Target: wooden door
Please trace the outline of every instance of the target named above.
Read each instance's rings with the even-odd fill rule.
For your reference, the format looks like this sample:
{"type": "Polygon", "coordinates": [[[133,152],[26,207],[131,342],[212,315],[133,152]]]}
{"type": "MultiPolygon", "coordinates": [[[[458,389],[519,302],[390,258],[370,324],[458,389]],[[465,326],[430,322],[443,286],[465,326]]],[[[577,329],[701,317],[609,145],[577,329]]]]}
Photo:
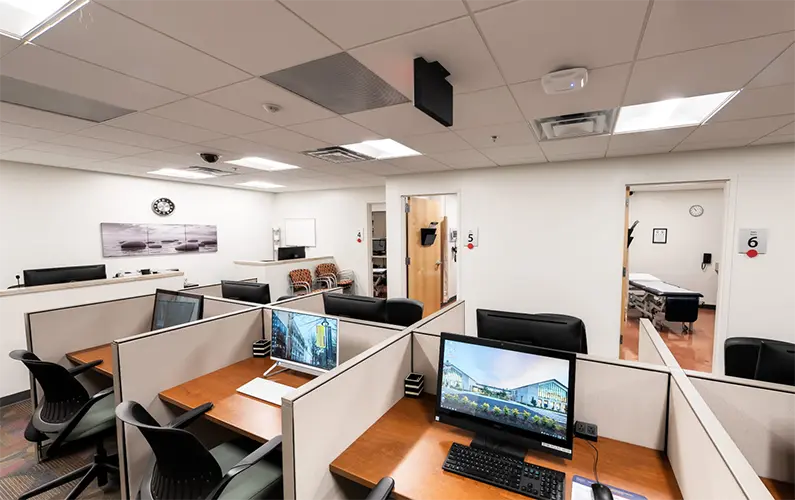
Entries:
{"type": "MultiPolygon", "coordinates": [[[[628,265],[628,242],[630,189],[627,185],[625,192],[624,236],[623,247],[622,273],[621,306],[620,329],[620,344],[623,343],[623,333],[626,322],[627,316],[628,288],[628,278],[629,274],[628,265]]],[[[619,345],[619,358],[621,351],[621,345],[619,345]]]]}
{"type": "Polygon", "coordinates": [[[442,290],[441,303],[446,304],[449,299],[449,270],[450,268],[448,260],[449,247],[448,236],[448,220],[446,216],[444,216],[439,226],[440,228],[438,237],[441,241],[441,248],[442,272],[442,290]]]}
{"type": "Polygon", "coordinates": [[[442,301],[442,242],[444,235],[440,234],[442,218],[440,204],[434,200],[413,197],[408,199],[406,219],[407,235],[407,267],[408,297],[421,301],[424,305],[424,317],[432,314],[440,309],[442,301]],[[432,221],[437,223],[437,236],[433,244],[429,246],[422,246],[421,228],[429,228],[432,221]]]}

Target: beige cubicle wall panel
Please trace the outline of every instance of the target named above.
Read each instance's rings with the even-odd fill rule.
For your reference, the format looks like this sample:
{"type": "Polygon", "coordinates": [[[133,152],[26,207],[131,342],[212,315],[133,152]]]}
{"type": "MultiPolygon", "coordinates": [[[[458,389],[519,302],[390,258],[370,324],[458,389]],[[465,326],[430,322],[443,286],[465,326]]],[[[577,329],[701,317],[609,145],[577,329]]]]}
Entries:
{"type": "Polygon", "coordinates": [[[185,288],[181,289],[180,291],[191,294],[218,297],[222,297],[222,292],[221,283],[216,283],[218,284],[213,284],[195,287],[185,288]]]}
{"type": "Polygon", "coordinates": [[[788,386],[692,372],[687,372],[688,378],[759,476],[795,484],[795,388],[788,386]]]}
{"type": "Polygon", "coordinates": [[[412,372],[424,375],[424,382],[423,391],[429,394],[437,395],[438,375],[438,366],[440,350],[440,337],[436,335],[418,332],[414,331],[412,335],[412,372]]]}
{"type": "Polygon", "coordinates": [[[438,335],[444,332],[448,333],[465,334],[465,301],[460,301],[446,306],[435,313],[425,318],[412,327],[414,331],[438,335]]]}
{"type": "Polygon", "coordinates": [[[403,397],[403,382],[411,367],[411,334],[407,331],[402,331],[330,372],[314,380],[283,400],[283,431],[290,428],[291,434],[284,434],[285,441],[284,456],[287,462],[292,456],[292,463],[285,464],[285,499],[336,499],[347,498],[336,479],[330,473],[328,465],[396,403],[403,397]]]}
{"type": "Polygon", "coordinates": [[[339,318],[339,333],[338,338],[339,360],[340,364],[347,361],[400,332],[402,328],[397,326],[356,320],[345,318],[339,318]]]}
{"type": "Polygon", "coordinates": [[[666,366],[664,351],[670,353],[667,347],[662,340],[656,330],[648,319],[642,318],[639,325],[639,335],[638,358],[638,362],[666,366]]]}
{"type": "MultiPolygon", "coordinates": [[[[125,401],[135,401],[141,404],[163,425],[175,416],[175,410],[159,400],[158,394],[162,391],[237,362],[252,356],[252,343],[263,336],[263,308],[235,312],[184,325],[119,340],[113,343],[114,368],[119,380],[115,383],[117,403],[125,401]]],[[[151,450],[140,433],[126,425],[116,427],[121,450],[120,461],[125,477],[122,487],[123,498],[134,498],[147,463],[151,456],[151,450]]]]}
{"type": "Polygon", "coordinates": [[[318,314],[325,314],[325,310],[323,296],[323,292],[316,292],[309,294],[288,299],[279,303],[280,306],[294,310],[299,311],[318,314]]]}
{"type": "Polygon", "coordinates": [[[205,296],[204,299],[203,314],[203,318],[210,318],[230,313],[263,306],[259,304],[246,302],[217,297],[205,296]]]}

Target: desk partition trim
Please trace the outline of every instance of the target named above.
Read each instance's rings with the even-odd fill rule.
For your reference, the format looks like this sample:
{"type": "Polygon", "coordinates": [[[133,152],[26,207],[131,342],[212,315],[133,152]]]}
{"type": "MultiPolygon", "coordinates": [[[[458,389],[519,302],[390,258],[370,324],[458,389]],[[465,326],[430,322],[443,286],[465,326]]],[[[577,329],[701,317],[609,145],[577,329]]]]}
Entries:
{"type": "Polygon", "coordinates": [[[220,315],[183,324],[152,331],[130,336],[120,339],[115,340],[114,343],[123,344],[147,338],[153,336],[171,332],[178,330],[192,327],[198,325],[221,320],[233,316],[247,313],[259,309],[264,309],[264,305],[259,307],[253,307],[220,315]]]}

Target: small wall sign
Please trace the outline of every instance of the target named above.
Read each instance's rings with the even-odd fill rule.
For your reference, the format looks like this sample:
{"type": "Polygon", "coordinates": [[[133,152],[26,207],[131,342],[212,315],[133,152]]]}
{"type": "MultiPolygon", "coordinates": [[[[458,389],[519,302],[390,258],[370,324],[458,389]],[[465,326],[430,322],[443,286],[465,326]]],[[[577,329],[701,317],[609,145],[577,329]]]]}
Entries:
{"type": "Polygon", "coordinates": [[[357,243],[362,243],[363,239],[363,229],[359,228],[361,229],[357,229],[356,234],[356,239],[357,243]]]}
{"type": "Polygon", "coordinates": [[[467,230],[465,239],[464,244],[468,249],[472,249],[478,246],[478,229],[476,228],[467,230]]]}
{"type": "Polygon", "coordinates": [[[667,228],[653,228],[652,243],[654,244],[667,244],[667,228]]]}
{"type": "Polygon", "coordinates": [[[767,229],[740,229],[738,235],[738,253],[745,254],[750,257],[754,257],[761,254],[766,254],[768,234],[767,229]]]}

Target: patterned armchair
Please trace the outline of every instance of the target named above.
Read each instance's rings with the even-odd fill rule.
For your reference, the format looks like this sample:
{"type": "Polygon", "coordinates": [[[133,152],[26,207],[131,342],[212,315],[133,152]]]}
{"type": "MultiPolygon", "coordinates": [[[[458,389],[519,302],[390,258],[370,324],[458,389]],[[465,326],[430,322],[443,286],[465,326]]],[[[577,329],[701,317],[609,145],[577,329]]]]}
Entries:
{"type": "Polygon", "coordinates": [[[295,269],[288,273],[290,291],[294,295],[301,295],[310,293],[314,290],[322,288],[329,288],[330,280],[321,278],[313,280],[310,269],[295,269]]]}
{"type": "Polygon", "coordinates": [[[329,280],[331,287],[343,287],[343,293],[352,292],[354,282],[352,270],[338,270],[334,263],[321,263],[316,268],[316,275],[318,279],[329,280]]]}

